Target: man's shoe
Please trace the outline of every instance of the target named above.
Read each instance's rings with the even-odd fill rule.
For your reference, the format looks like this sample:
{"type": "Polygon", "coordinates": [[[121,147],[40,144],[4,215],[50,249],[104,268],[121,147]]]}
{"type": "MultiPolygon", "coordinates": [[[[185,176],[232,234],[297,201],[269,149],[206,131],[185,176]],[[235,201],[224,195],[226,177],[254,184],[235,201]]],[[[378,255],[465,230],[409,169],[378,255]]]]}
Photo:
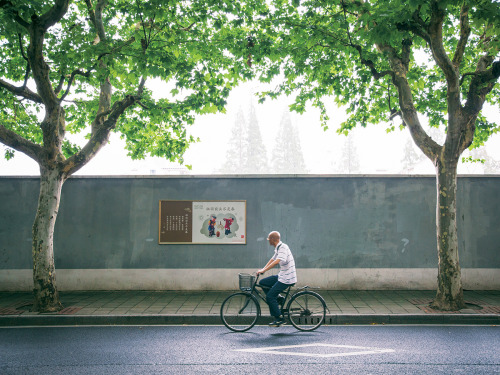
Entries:
{"type": "Polygon", "coordinates": [[[278,318],[273,321],[273,322],[268,325],[271,327],[278,327],[282,325],[286,324],[285,319],[283,318],[278,318]]]}

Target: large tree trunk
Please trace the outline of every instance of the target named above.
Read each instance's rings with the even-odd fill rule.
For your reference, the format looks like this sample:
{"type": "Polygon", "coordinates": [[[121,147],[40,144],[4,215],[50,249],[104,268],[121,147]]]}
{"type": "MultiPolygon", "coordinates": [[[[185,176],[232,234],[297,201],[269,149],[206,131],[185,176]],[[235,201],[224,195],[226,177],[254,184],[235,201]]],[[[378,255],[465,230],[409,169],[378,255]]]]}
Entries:
{"type": "Polygon", "coordinates": [[[33,262],[34,266],[33,270],[34,292],[34,311],[44,312],[59,311],[62,307],[56,285],[56,280],[54,258],[53,241],[54,229],[59,207],[61,191],[64,180],[57,168],[54,169],[41,166],[40,191],[37,212],[33,226],[33,262]]]}
{"type": "MultiPolygon", "coordinates": [[[[53,6],[41,15],[32,14],[30,22],[22,21],[22,17],[13,12],[16,19],[28,31],[29,39],[28,48],[23,56],[28,62],[25,84],[19,88],[1,81],[1,86],[13,94],[43,105],[46,116],[40,125],[43,135],[43,141],[40,145],[29,140],[0,124],[0,139],[4,144],[22,152],[34,159],[40,165],[40,192],[38,206],[33,228],[33,242],[32,246],[34,293],[34,310],[42,312],[57,311],[62,309],[56,285],[53,242],[54,229],[59,207],[62,185],[66,179],[92,159],[107,142],[111,130],[115,128],[118,120],[127,108],[134,106],[140,99],[145,85],[145,78],[141,78],[136,95],[127,95],[121,100],[115,101],[111,108],[112,87],[109,76],[97,77],[102,80],[98,111],[92,123],[91,138],[83,148],[68,159],[63,155],[62,149],[65,131],[65,112],[62,105],[73,84],[74,75],[81,74],[87,77],[92,77],[91,73],[96,67],[91,67],[85,74],[79,68],[70,75],[70,71],[61,72],[63,79],[56,90],[51,80],[59,73],[53,71],[51,76],[51,67],[44,58],[45,37],[49,29],[59,22],[65,15],[71,2],[67,0],[55,0],[53,6]],[[36,85],[36,94],[26,87],[27,78],[33,79],[36,85]],[[61,95],[64,79],[68,79],[66,91],[61,95]]],[[[99,0],[94,3],[86,0],[89,19],[98,34],[97,42],[103,42],[107,40],[102,13],[107,5],[107,0],[99,0]]],[[[113,55],[116,49],[105,43],[102,47],[105,55],[113,55]]],[[[106,62],[99,57],[97,61],[102,72],[107,68],[106,62]]],[[[132,38],[122,45],[131,43],[136,39],[132,38]]],[[[21,33],[19,40],[22,49],[21,33]]],[[[143,52],[148,47],[143,45],[143,52]]]]}
{"type": "Polygon", "coordinates": [[[456,199],[457,191],[457,168],[458,160],[447,160],[443,157],[439,157],[436,163],[437,185],[437,203],[436,216],[438,259],[438,284],[436,297],[431,305],[440,310],[459,310],[465,306],[463,296],[463,292],[461,278],[461,269],[459,263],[457,225],[457,203],[456,199]]]}

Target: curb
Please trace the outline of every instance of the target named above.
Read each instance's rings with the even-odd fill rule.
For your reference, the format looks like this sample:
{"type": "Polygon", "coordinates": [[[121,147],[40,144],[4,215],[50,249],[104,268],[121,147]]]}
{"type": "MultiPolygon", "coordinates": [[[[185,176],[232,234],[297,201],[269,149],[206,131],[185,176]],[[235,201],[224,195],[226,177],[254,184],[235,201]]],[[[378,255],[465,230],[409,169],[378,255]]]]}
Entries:
{"type": "Polygon", "coordinates": [[[500,325],[500,315],[496,314],[434,314],[393,314],[379,315],[371,314],[361,315],[345,315],[327,316],[325,324],[340,325],[347,325],[351,324],[364,325],[416,325],[422,324],[429,325],[433,324],[468,325],[500,325]]]}
{"type": "MultiPolygon", "coordinates": [[[[40,315],[18,316],[0,316],[0,327],[33,326],[90,326],[135,325],[222,325],[219,315],[119,315],[115,316],[103,315],[40,315]]],[[[462,325],[500,325],[500,315],[496,314],[389,314],[373,314],[353,315],[344,314],[340,315],[326,315],[325,325],[398,325],[439,324],[462,325]]],[[[260,317],[258,324],[267,324],[271,321],[269,317],[260,317]]]]}

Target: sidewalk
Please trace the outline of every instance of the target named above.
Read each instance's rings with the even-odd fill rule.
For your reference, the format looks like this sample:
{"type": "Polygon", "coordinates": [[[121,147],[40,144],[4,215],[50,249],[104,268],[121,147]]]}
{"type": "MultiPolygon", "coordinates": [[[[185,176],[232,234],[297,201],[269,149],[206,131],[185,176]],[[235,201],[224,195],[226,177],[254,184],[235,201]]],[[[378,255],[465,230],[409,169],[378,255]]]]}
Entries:
{"type": "MultiPolygon", "coordinates": [[[[221,304],[232,291],[79,291],[75,292],[60,292],[61,300],[65,308],[60,312],[42,314],[30,311],[32,300],[31,292],[0,292],[0,326],[79,325],[142,325],[187,324],[214,325],[221,324],[219,313],[221,304]]],[[[441,312],[433,310],[427,306],[435,295],[435,291],[333,291],[319,290],[328,306],[326,324],[481,324],[496,325],[500,324],[500,291],[464,291],[467,308],[456,312],[441,312]]],[[[261,305],[264,318],[258,323],[267,324],[268,308],[261,305]]]]}

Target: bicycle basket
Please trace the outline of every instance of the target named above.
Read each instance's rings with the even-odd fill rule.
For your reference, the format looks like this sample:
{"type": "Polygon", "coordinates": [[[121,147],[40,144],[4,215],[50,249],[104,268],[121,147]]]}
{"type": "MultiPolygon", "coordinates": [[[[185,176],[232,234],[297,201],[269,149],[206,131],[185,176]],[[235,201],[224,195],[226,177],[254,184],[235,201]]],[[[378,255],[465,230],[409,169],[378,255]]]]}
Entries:
{"type": "Polygon", "coordinates": [[[255,276],[249,274],[239,273],[239,287],[241,291],[250,291],[252,288],[253,284],[255,281],[255,276]]]}

